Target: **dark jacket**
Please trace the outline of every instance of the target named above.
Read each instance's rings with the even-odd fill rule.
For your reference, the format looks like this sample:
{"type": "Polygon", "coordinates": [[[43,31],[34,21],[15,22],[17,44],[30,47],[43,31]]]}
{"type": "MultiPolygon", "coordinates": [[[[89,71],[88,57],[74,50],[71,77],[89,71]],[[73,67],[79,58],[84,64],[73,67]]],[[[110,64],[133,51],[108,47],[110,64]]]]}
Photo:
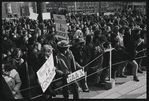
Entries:
{"type": "Polygon", "coordinates": [[[71,51],[69,51],[71,50],[67,51],[66,55],[62,54],[63,53],[58,53],[57,58],[57,66],[55,67],[57,67],[56,71],[59,75],[68,74],[69,74],[76,71],[77,70],[78,70],[79,65],[76,63],[73,55],[71,51]]]}

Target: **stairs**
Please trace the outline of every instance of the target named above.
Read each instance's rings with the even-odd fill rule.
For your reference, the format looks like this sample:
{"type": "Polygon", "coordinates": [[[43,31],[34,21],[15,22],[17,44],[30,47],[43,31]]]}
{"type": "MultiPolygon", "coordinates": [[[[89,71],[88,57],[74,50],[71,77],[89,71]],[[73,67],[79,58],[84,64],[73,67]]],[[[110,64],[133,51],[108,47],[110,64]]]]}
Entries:
{"type": "Polygon", "coordinates": [[[130,98],[137,99],[145,99],[146,97],[146,74],[145,74],[139,77],[139,79],[141,81],[137,82],[133,81],[129,81],[125,83],[114,88],[104,92],[93,97],[90,98],[93,99],[132,99],[130,98]]]}

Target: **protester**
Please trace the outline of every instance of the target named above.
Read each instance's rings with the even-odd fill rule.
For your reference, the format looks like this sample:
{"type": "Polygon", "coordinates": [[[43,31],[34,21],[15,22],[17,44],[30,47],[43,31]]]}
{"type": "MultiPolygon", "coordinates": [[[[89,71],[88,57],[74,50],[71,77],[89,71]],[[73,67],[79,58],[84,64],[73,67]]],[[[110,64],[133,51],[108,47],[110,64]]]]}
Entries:
{"type": "MultiPolygon", "coordinates": [[[[76,61],[79,65],[84,66],[89,62],[91,58],[91,54],[89,48],[85,46],[85,40],[82,38],[77,38],[71,41],[73,41],[72,45],[73,43],[73,47],[71,49],[72,52],[76,61]]],[[[87,78],[85,77],[85,78],[79,81],[81,87],[84,93],[85,92],[89,92],[89,89],[87,83],[87,78]]],[[[86,77],[87,76],[87,72],[89,67],[88,66],[84,68],[85,75],[86,77]]]]}
{"type": "Polygon", "coordinates": [[[10,63],[6,62],[6,63],[2,65],[2,75],[4,78],[6,82],[10,88],[13,95],[15,99],[23,99],[23,98],[20,92],[20,88],[22,84],[19,74],[13,67],[10,63]]]}
{"type": "Polygon", "coordinates": [[[141,42],[139,37],[140,31],[142,29],[138,28],[136,28],[132,31],[134,31],[132,34],[132,36],[129,42],[129,44],[125,45],[126,51],[128,54],[128,64],[129,62],[132,66],[133,64],[133,72],[132,70],[133,74],[133,79],[138,82],[139,80],[137,76],[138,66],[138,65],[135,59],[137,54],[136,49],[142,42],[142,40],[141,42]]]}
{"type": "MultiPolygon", "coordinates": [[[[137,72],[142,74],[143,67],[140,66],[146,66],[146,58],[135,60],[136,56],[146,55],[146,51],[137,54],[136,50],[139,51],[147,47],[146,32],[147,27],[146,24],[146,15],[138,13],[131,11],[126,11],[108,15],[103,15],[97,16],[93,14],[86,15],[80,14],[72,14],[66,17],[68,28],[68,36],[67,41],[72,42],[72,44],[76,40],[81,38],[84,40],[82,45],[78,43],[69,49],[69,45],[64,46],[60,47],[56,44],[63,39],[57,37],[55,22],[53,17],[49,20],[44,20],[40,22],[37,20],[33,20],[26,17],[21,17],[17,19],[2,19],[2,36],[1,38],[3,43],[2,46],[2,61],[6,61],[11,62],[14,66],[13,68],[19,73],[22,84],[20,89],[28,88],[27,84],[30,82],[27,80],[28,74],[32,85],[39,85],[38,87],[33,89],[38,89],[37,91],[33,92],[35,96],[42,93],[40,86],[37,81],[37,75],[36,73],[41,67],[51,53],[51,51],[47,52],[48,54],[44,54],[43,50],[40,50],[41,46],[43,48],[44,45],[48,45],[52,46],[52,51],[54,59],[55,66],[57,67],[56,72],[57,77],[64,77],[65,79],[60,80],[63,84],[63,85],[67,84],[65,78],[66,80],[66,75],[63,75],[63,67],[60,62],[64,61],[65,67],[73,68],[73,70],[66,69],[69,73],[67,75],[81,68],[90,62],[89,66],[88,64],[84,69],[88,76],[91,73],[98,72],[88,78],[94,78],[94,84],[98,86],[102,85],[103,87],[105,81],[108,76],[108,68],[100,72],[96,70],[109,66],[109,52],[104,52],[108,48],[110,43],[114,49],[115,48],[112,52],[112,64],[122,61],[128,60],[128,66],[126,61],[125,63],[112,66],[112,78],[116,78],[116,70],[117,72],[117,77],[126,77],[128,72],[133,73],[134,79],[135,81],[139,81],[137,77],[137,72]],[[62,60],[70,54],[70,59],[62,60]],[[73,66],[69,66],[70,64],[66,62],[70,61],[71,59],[73,66]],[[95,58],[100,55],[103,55],[94,61],[91,62],[95,58]],[[130,63],[133,67],[133,72],[129,66],[130,63]],[[139,25],[142,29],[136,29],[139,25]],[[30,69],[27,72],[27,66],[30,69]],[[138,46],[137,43],[142,43],[138,46]],[[84,54],[80,54],[81,51],[84,54]],[[60,59],[56,58],[60,56],[60,59]],[[80,46],[80,48],[76,47],[80,46]],[[56,65],[59,64],[60,66],[56,65]],[[58,62],[55,61],[58,60],[58,62]]],[[[56,95],[53,92],[53,84],[48,88],[46,93],[44,93],[44,97],[51,97],[56,95]]],[[[80,88],[77,82],[72,84],[74,89],[73,93],[75,98],[79,98],[78,90],[80,88]]],[[[89,91],[89,85],[85,85],[91,81],[84,79],[79,82],[83,81],[83,84],[87,87],[83,87],[84,91],[89,91]]],[[[68,94],[67,92],[69,87],[64,87],[63,90],[64,98],[68,99],[68,94]]],[[[29,98],[27,94],[28,90],[24,90],[26,91],[21,92],[24,99],[29,98]]]]}
{"type": "MultiPolygon", "coordinates": [[[[58,63],[57,67],[59,74],[60,72],[63,77],[62,84],[65,85],[67,84],[67,80],[65,79],[69,76],[68,75],[77,70],[76,65],[76,63],[74,57],[72,53],[69,49],[70,45],[68,44],[70,43],[64,40],[61,41],[57,43],[57,44],[59,51],[58,56],[57,54],[58,63]]],[[[73,88],[73,98],[75,99],[79,99],[79,95],[78,86],[77,82],[75,82],[71,84],[73,88]]],[[[68,87],[68,86],[64,87],[63,88],[63,95],[65,99],[68,99],[69,98],[68,87]]]]}

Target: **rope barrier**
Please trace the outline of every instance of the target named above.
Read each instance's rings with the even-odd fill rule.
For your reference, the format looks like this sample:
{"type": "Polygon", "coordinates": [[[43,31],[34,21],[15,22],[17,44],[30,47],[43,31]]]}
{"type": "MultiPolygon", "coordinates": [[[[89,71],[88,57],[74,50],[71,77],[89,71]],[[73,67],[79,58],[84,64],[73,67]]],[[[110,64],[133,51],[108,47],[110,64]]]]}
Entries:
{"type": "MultiPolygon", "coordinates": [[[[100,55],[91,61],[82,68],[85,68],[86,67],[97,59],[103,55],[104,54],[100,54],[100,55]]],[[[20,90],[20,92],[30,89],[35,88],[41,86],[39,85],[35,85],[37,86],[33,86],[25,89],[20,90]]],[[[112,64],[112,66],[115,65],[126,62],[127,60],[126,61],[122,61],[114,64],[112,64]]],[[[60,77],[60,78],[54,80],[51,82],[55,82],[62,79],[64,77],[60,77]]],[[[101,70],[97,70],[97,71],[87,76],[88,77],[95,74],[101,70]]],[[[144,50],[138,51],[138,53],[143,51],[147,49],[142,49],[144,50]]],[[[142,58],[142,57],[137,57],[136,59],[142,58]]],[[[106,69],[108,67],[110,67],[108,66],[105,68],[103,69],[106,69]]],[[[143,58],[146,57],[147,56],[143,56],[143,58]]],[[[57,87],[56,91],[58,89],[57,87]]],[[[78,78],[78,80],[79,80],[79,79],[78,78]]],[[[70,84],[71,84],[71,83],[70,82],[70,84]]],[[[60,88],[59,87],[59,89],[60,89],[60,88]]]]}
{"type": "MultiPolygon", "coordinates": [[[[78,79],[74,81],[73,81],[70,83],[57,88],[53,91],[55,91],[67,86],[68,86],[77,81],[79,81],[85,78],[83,77],[78,79]]],[[[97,71],[92,73],[93,74],[90,74],[86,77],[89,77],[99,72],[100,71],[101,71],[108,68],[110,66],[106,66],[108,67],[105,67],[101,69],[102,68],[97,69],[97,71]]],[[[128,60],[117,63],[113,64],[112,65],[112,66],[115,65],[123,63],[122,62],[126,62],[128,60]]],[[[34,99],[43,95],[43,94],[36,96],[30,99],[34,99]]],[[[135,59],[143,58],[147,56],[143,56],[142,57],[138,57],[135,59]]]]}
{"type": "MultiPolygon", "coordinates": [[[[84,68],[90,64],[103,55],[104,54],[102,54],[98,56],[87,64],[82,68],[84,68]]],[[[41,85],[38,85],[34,86],[20,90],[20,92],[30,89],[35,88],[40,86],[41,85]]],[[[112,65],[112,66],[126,62],[128,61],[126,60],[127,61],[123,61],[113,64],[112,65]]],[[[64,77],[60,77],[60,78],[55,79],[51,82],[55,82],[62,79],[64,77]]],[[[147,49],[143,49],[143,50],[137,52],[139,53],[147,49]]],[[[138,59],[137,57],[136,59],[138,59]]]]}
{"type": "Polygon", "coordinates": [[[40,94],[40,95],[33,97],[30,99],[34,99],[42,96],[44,94],[40,94]]]}
{"type": "MultiPolygon", "coordinates": [[[[101,55],[100,55],[91,61],[82,68],[84,68],[90,64],[97,59],[103,55],[102,53],[101,55]]],[[[37,85],[35,86],[34,86],[20,90],[20,92],[30,89],[35,88],[41,85],[37,85]]],[[[62,79],[64,77],[59,77],[61,78],[55,79],[51,82],[55,82],[62,79]]]]}

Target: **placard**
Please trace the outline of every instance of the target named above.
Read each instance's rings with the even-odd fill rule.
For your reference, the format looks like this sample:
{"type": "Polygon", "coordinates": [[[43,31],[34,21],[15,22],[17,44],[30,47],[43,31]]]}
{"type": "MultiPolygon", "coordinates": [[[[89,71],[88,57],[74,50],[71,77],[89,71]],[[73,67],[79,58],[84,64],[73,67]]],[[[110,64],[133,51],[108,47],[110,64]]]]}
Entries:
{"type": "Polygon", "coordinates": [[[37,74],[38,80],[43,92],[45,92],[47,88],[48,88],[52,81],[56,73],[55,74],[55,69],[53,59],[53,54],[51,54],[51,56],[49,58],[37,72],[37,74]]]}
{"type": "Polygon", "coordinates": [[[64,15],[53,14],[53,19],[54,17],[55,22],[60,23],[66,24],[66,19],[64,15]]]}
{"type": "Polygon", "coordinates": [[[109,16],[110,15],[114,15],[114,13],[112,12],[107,12],[103,14],[109,16]]]}
{"type": "Polygon", "coordinates": [[[85,76],[85,74],[83,70],[81,69],[79,70],[74,72],[68,75],[67,82],[68,83],[69,83],[76,80],[85,76]]]}
{"type": "Polygon", "coordinates": [[[65,24],[59,23],[55,23],[56,25],[56,31],[59,32],[64,33],[68,33],[68,26],[65,24]]]}
{"type": "Polygon", "coordinates": [[[36,13],[31,13],[29,17],[30,18],[28,19],[37,20],[38,14],[36,13]]]}
{"type": "Polygon", "coordinates": [[[51,14],[49,13],[42,13],[42,17],[44,21],[45,20],[51,19],[51,14]]]}

